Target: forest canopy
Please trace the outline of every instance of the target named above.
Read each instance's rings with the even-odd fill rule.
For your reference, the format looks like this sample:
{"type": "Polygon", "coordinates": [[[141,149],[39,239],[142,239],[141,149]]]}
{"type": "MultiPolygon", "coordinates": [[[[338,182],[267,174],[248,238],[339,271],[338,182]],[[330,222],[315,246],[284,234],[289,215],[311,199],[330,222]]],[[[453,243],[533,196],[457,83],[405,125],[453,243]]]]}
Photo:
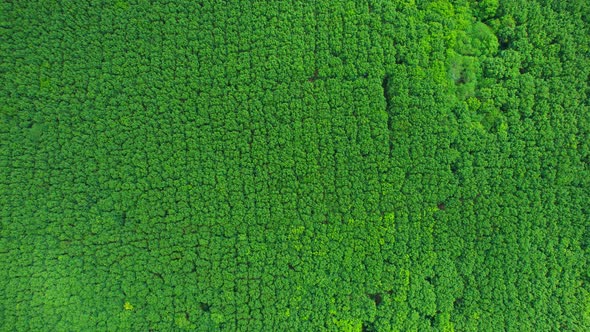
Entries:
{"type": "Polygon", "coordinates": [[[516,0],[200,1],[92,0],[88,1],[4,1],[0,2],[0,281],[0,331],[428,331],[590,331],[590,14],[589,1],[516,0]]]}

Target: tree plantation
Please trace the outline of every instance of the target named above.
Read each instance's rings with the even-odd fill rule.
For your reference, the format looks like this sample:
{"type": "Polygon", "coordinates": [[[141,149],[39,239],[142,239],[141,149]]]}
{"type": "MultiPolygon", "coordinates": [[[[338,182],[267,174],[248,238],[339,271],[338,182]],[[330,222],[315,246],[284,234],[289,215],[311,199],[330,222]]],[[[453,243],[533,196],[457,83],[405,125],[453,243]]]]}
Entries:
{"type": "Polygon", "coordinates": [[[170,0],[0,1],[0,331],[590,331],[590,2],[577,0],[373,0],[339,1],[170,0]]]}

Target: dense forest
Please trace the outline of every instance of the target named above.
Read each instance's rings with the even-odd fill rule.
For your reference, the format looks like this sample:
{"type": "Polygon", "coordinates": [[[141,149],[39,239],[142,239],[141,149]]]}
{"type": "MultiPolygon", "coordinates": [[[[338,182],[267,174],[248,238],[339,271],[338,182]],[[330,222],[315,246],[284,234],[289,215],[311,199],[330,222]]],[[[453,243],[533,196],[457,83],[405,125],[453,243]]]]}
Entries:
{"type": "Polygon", "coordinates": [[[0,331],[590,331],[590,2],[579,0],[396,0],[318,1],[169,0],[0,1],[0,331]]]}

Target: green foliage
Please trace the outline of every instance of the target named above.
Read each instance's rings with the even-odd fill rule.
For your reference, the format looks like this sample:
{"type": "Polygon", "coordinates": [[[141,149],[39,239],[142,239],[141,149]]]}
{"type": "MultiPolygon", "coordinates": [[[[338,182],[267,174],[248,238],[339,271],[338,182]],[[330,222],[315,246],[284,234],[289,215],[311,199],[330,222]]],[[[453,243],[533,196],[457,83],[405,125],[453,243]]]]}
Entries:
{"type": "Polygon", "coordinates": [[[477,22],[469,27],[466,34],[467,40],[464,45],[464,52],[472,52],[474,55],[483,57],[495,55],[499,46],[497,38],[491,28],[482,22],[477,22]]]}
{"type": "Polygon", "coordinates": [[[500,0],[478,0],[476,1],[472,1],[473,3],[474,16],[480,20],[485,21],[490,19],[496,17],[498,11],[499,5],[500,0]]]}
{"type": "Polygon", "coordinates": [[[0,76],[0,331],[336,331],[590,331],[589,221],[590,181],[590,103],[588,98],[590,70],[590,6],[584,1],[509,0],[449,1],[195,1],[113,1],[5,1],[0,4],[0,76]]]}
{"type": "Polygon", "coordinates": [[[449,58],[449,76],[456,86],[457,94],[461,99],[465,99],[475,94],[476,86],[477,88],[477,81],[480,76],[480,71],[481,71],[479,62],[476,57],[457,54],[451,51],[449,58]]]}

